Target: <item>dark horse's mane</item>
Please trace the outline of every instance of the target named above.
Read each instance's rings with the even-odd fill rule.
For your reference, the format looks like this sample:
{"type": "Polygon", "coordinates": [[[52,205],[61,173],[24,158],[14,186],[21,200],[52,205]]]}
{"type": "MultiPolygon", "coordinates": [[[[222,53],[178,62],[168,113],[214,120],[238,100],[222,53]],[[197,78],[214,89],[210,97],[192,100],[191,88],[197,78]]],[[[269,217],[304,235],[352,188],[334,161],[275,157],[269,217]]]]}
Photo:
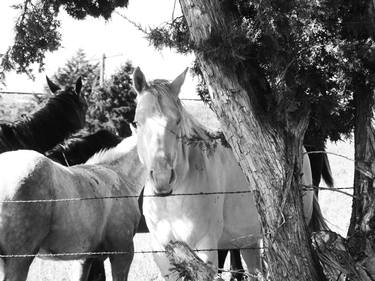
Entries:
{"type": "Polygon", "coordinates": [[[35,150],[42,153],[50,149],[70,135],[83,127],[85,122],[85,117],[87,105],[83,98],[71,87],[67,87],[56,95],[50,98],[45,106],[30,116],[18,121],[3,123],[0,124],[0,153],[13,150],[22,149],[28,149],[35,150]]]}
{"type": "Polygon", "coordinates": [[[95,133],[88,135],[76,135],[68,139],[62,143],[56,146],[51,150],[46,152],[46,156],[51,159],[57,162],[66,166],[70,166],[84,163],[91,157],[96,153],[104,149],[108,149],[114,147],[121,142],[122,138],[114,134],[107,130],[100,130],[95,133]]]}

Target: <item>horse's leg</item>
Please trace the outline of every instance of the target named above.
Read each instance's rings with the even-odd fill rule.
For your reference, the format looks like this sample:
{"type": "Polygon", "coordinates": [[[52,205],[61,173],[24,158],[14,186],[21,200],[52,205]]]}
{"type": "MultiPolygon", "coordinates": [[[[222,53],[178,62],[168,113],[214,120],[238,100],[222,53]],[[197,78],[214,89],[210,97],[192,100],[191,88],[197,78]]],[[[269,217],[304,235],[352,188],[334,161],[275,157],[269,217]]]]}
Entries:
{"type": "Polygon", "coordinates": [[[221,273],[223,268],[224,268],[225,261],[228,253],[228,250],[224,249],[220,250],[218,250],[218,263],[219,273],[221,273]]]}
{"type": "MultiPolygon", "coordinates": [[[[0,218],[6,220],[6,227],[2,228],[1,250],[1,254],[23,254],[34,255],[38,253],[43,241],[48,234],[49,228],[50,218],[48,215],[48,209],[46,210],[39,205],[35,206],[15,206],[11,213],[16,215],[12,217],[6,218],[3,216],[0,218]],[[34,210],[38,208],[40,210],[34,210]]],[[[4,280],[9,281],[25,281],[29,272],[29,268],[35,256],[30,257],[25,257],[13,258],[11,257],[4,259],[4,280]]]]}
{"type": "Polygon", "coordinates": [[[236,280],[240,281],[244,277],[244,273],[243,275],[244,270],[242,264],[241,256],[240,254],[240,250],[230,250],[230,260],[231,268],[229,268],[233,271],[235,271],[235,273],[232,273],[232,277],[231,280],[236,280]]]}
{"type": "Polygon", "coordinates": [[[89,276],[92,265],[92,261],[89,257],[88,259],[86,259],[82,265],[82,269],[80,279],[78,280],[82,281],[86,281],[88,280],[88,276],[89,276]]]}
{"type": "Polygon", "coordinates": [[[8,258],[5,260],[4,269],[4,281],[26,281],[29,269],[30,266],[34,258],[35,257],[29,257],[25,258],[8,258]]]}
{"type": "Polygon", "coordinates": [[[261,255],[261,250],[260,245],[261,241],[257,241],[259,242],[249,246],[254,249],[241,249],[241,255],[246,265],[248,273],[255,273],[258,271],[262,272],[261,255]]]}
{"type": "Polygon", "coordinates": [[[128,254],[116,255],[114,255],[110,256],[110,260],[112,272],[112,280],[115,281],[127,281],[131,263],[133,259],[134,255],[134,246],[132,242],[130,246],[130,247],[125,250],[129,253],[128,254]]]}
{"type": "Polygon", "coordinates": [[[82,271],[80,279],[80,281],[105,281],[106,279],[104,265],[104,261],[101,259],[93,258],[89,258],[84,261],[84,262],[82,266],[82,271]]]}
{"type": "Polygon", "coordinates": [[[82,274],[80,281],[105,281],[106,279],[105,271],[104,266],[104,260],[96,258],[90,258],[85,260],[83,265],[82,274]]]}
{"type": "Polygon", "coordinates": [[[172,267],[165,253],[159,251],[163,251],[164,249],[159,243],[157,239],[152,235],[151,236],[151,245],[152,249],[156,253],[153,253],[153,259],[159,270],[162,277],[167,281],[174,281],[179,280],[178,274],[176,273],[172,273],[170,270],[172,267]],[[158,251],[159,252],[157,254],[156,251],[158,251]]]}
{"type": "Polygon", "coordinates": [[[198,251],[197,254],[202,260],[204,262],[212,266],[214,270],[218,270],[218,251],[212,249],[217,249],[218,247],[218,239],[214,239],[216,237],[206,236],[196,245],[196,249],[207,249],[207,251],[198,251]]]}

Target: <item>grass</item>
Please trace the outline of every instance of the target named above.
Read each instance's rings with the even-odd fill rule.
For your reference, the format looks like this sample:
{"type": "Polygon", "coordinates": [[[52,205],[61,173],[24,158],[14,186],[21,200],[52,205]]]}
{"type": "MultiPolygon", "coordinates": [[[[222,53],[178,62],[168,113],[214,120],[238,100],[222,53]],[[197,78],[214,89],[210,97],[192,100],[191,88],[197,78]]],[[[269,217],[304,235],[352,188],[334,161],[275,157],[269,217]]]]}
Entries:
{"type": "MultiPolygon", "coordinates": [[[[346,237],[346,232],[349,224],[351,209],[351,198],[345,195],[336,192],[328,191],[320,191],[320,202],[323,214],[334,231],[335,231],[346,237]]],[[[49,280],[62,281],[79,280],[80,270],[80,261],[58,261],[44,260],[36,258],[31,266],[28,278],[29,281],[51,281],[49,280]]],[[[151,254],[136,254],[130,270],[129,281],[140,281],[144,280],[159,281],[163,280],[160,276],[159,272],[152,258],[151,254]]],[[[353,174],[354,164],[353,162],[334,155],[329,155],[330,162],[336,187],[343,187],[352,186],[353,182],[353,174]]],[[[196,102],[188,101],[183,102],[189,109],[194,116],[199,116],[199,120],[211,128],[218,128],[219,124],[212,112],[207,110],[196,102]]],[[[348,141],[347,142],[329,143],[326,150],[352,158],[354,153],[353,144],[348,141]]],[[[17,107],[13,105],[7,108],[4,98],[2,98],[3,112],[0,109],[0,119],[14,120],[19,112],[19,103],[17,107]]],[[[135,251],[150,250],[151,248],[149,234],[137,234],[134,239],[135,243],[135,251]]],[[[107,280],[112,280],[110,273],[109,263],[106,263],[107,280]]],[[[29,104],[29,100],[24,103],[29,104]]]]}

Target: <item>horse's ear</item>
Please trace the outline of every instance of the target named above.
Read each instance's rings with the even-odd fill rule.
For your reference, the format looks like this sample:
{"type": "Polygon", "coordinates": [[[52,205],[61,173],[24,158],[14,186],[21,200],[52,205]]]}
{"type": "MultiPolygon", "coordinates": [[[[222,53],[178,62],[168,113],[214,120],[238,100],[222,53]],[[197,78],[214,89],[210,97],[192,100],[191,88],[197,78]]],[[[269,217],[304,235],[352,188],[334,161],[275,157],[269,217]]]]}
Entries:
{"type": "Polygon", "coordinates": [[[47,83],[49,88],[54,95],[58,90],[60,90],[60,87],[52,82],[48,77],[47,75],[46,77],[47,83]]]}
{"type": "Polygon", "coordinates": [[[139,94],[147,87],[148,87],[145,77],[143,73],[140,69],[141,68],[137,67],[134,72],[133,75],[133,85],[137,93],[139,94]]]}
{"type": "Polygon", "coordinates": [[[186,68],[179,76],[175,78],[173,82],[171,83],[171,87],[173,91],[176,95],[178,95],[185,80],[186,74],[188,70],[188,68],[186,68]]]}
{"type": "Polygon", "coordinates": [[[79,77],[76,82],[75,91],[77,94],[77,95],[81,95],[80,94],[82,87],[82,81],[81,77],[79,77]]]}

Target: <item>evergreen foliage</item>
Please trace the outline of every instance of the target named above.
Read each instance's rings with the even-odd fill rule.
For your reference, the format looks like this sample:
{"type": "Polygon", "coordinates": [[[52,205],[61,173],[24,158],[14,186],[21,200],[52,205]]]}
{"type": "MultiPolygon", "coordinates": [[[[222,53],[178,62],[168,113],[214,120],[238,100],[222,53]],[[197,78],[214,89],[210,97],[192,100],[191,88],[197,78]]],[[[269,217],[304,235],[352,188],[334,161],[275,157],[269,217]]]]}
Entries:
{"type": "Polygon", "coordinates": [[[90,102],[88,113],[88,128],[91,133],[103,128],[115,130],[118,135],[124,137],[128,136],[132,133],[128,124],[133,122],[134,118],[136,104],[135,103],[136,95],[132,88],[132,84],[131,75],[133,71],[133,67],[130,62],[127,62],[119,68],[119,69],[116,73],[112,75],[108,82],[106,81],[105,86],[94,91],[92,97],[89,98],[90,102]]]}
{"type": "MultiPolygon", "coordinates": [[[[277,122],[289,114],[293,117],[301,111],[310,113],[310,122],[305,139],[306,144],[322,146],[325,140],[329,138],[334,141],[350,136],[353,129],[355,108],[352,93],[364,91],[363,83],[369,85],[372,77],[366,69],[375,62],[373,41],[371,36],[375,31],[371,26],[372,19],[367,16],[369,1],[271,1],[253,1],[237,0],[223,2],[229,13],[235,14],[238,21],[228,28],[230,32],[230,39],[214,32],[210,41],[203,42],[198,46],[194,46],[187,35],[182,34],[188,28],[182,19],[158,28],[157,33],[150,33],[149,38],[157,48],[173,47],[182,52],[195,51],[214,59],[227,60],[229,64],[238,64],[237,69],[248,70],[247,65],[258,64],[266,77],[270,88],[265,90],[259,101],[262,111],[275,115],[277,122]],[[217,58],[212,58],[213,52],[217,58]],[[367,57],[367,63],[362,60],[367,57]]],[[[210,97],[198,63],[196,62],[193,68],[199,79],[198,92],[204,102],[210,102],[210,97]]],[[[252,80],[251,71],[243,71],[249,74],[248,81],[252,80]]],[[[258,82],[252,81],[253,86],[258,82]]]]}
{"type": "Polygon", "coordinates": [[[108,129],[114,132],[120,136],[128,136],[130,132],[129,123],[133,122],[135,109],[135,100],[136,96],[131,87],[132,83],[131,76],[133,68],[130,62],[127,62],[123,65],[111,76],[109,80],[105,82],[103,87],[98,87],[99,75],[99,64],[90,62],[83,51],[79,50],[76,55],[69,60],[64,67],[58,69],[53,78],[59,84],[63,85],[75,80],[81,76],[83,80],[83,85],[82,92],[88,102],[88,110],[86,118],[86,130],[93,133],[101,129],[108,129]]]}
{"type": "MultiPolygon", "coordinates": [[[[232,1],[226,0],[221,2],[227,14],[234,15],[235,21],[228,28],[229,39],[213,29],[211,39],[196,45],[192,43],[185,17],[179,17],[150,31],[148,37],[155,48],[170,47],[182,53],[194,51],[210,58],[228,62],[238,73],[247,73],[249,85],[242,85],[245,89],[251,85],[262,85],[252,73],[254,65],[260,68],[255,70],[263,73],[269,87],[264,88],[257,97],[258,111],[276,121],[287,125],[294,120],[296,116],[310,112],[311,119],[306,138],[308,143],[317,139],[321,145],[328,137],[335,141],[352,133],[355,108],[353,97],[354,92],[367,91],[373,83],[370,73],[375,61],[373,36],[374,32],[374,18],[368,16],[370,1],[360,0],[309,1],[239,0],[232,1]]],[[[116,7],[123,7],[127,5],[127,0],[87,0],[83,1],[61,0],[38,1],[24,0],[23,5],[14,6],[21,11],[16,27],[18,41],[3,55],[0,74],[5,70],[13,68],[18,71],[30,73],[29,66],[36,61],[42,67],[45,52],[57,49],[60,41],[57,16],[60,8],[64,8],[73,18],[84,19],[87,15],[108,18],[116,7]]],[[[205,101],[209,101],[209,95],[198,64],[194,68],[200,80],[198,91],[205,101]]],[[[107,94],[102,94],[105,99],[107,94]]]]}
{"type": "Polygon", "coordinates": [[[12,6],[20,12],[15,28],[16,34],[14,43],[5,53],[1,55],[0,72],[0,81],[3,81],[6,71],[15,70],[19,73],[28,73],[32,78],[32,68],[35,62],[39,67],[39,71],[43,70],[45,54],[56,50],[60,47],[61,41],[61,36],[59,29],[61,24],[57,17],[62,7],[68,14],[77,19],[83,19],[87,16],[102,17],[105,19],[109,19],[113,11],[118,7],[126,7],[128,0],[82,0],[78,1],[72,0],[25,0],[20,4],[12,6]]]}

